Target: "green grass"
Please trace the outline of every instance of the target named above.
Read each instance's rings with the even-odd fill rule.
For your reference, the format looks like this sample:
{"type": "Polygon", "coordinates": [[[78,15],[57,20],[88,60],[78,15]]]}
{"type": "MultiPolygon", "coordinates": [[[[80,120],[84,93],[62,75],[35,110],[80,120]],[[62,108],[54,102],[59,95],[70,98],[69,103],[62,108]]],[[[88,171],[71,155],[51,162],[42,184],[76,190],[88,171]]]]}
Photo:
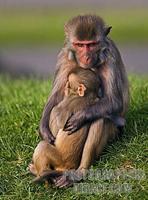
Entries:
{"type": "Polygon", "coordinates": [[[44,12],[22,11],[10,12],[0,12],[0,45],[17,45],[48,44],[58,44],[63,41],[64,37],[64,33],[63,28],[65,22],[71,17],[77,14],[84,13],[95,13],[102,16],[105,20],[108,25],[112,25],[113,27],[111,34],[111,36],[114,40],[118,42],[135,43],[148,43],[148,24],[146,19],[148,19],[148,13],[146,9],[138,10],[111,10],[87,9],[82,9],[80,8],[76,10],[75,9],[71,10],[59,10],[55,9],[47,10],[44,12]]]}
{"type": "MultiPolygon", "coordinates": [[[[30,200],[63,199],[67,200],[72,199],[74,200],[79,199],[89,200],[87,199],[113,199],[120,199],[122,200],[127,199],[136,200],[143,199],[143,200],[147,199],[146,189],[147,185],[146,177],[137,180],[132,176],[124,180],[120,177],[112,180],[102,180],[98,179],[94,181],[87,180],[83,183],[107,184],[112,185],[127,182],[132,188],[131,193],[127,193],[116,194],[108,192],[104,194],[103,193],[93,194],[82,194],[73,192],[73,187],[65,190],[50,187],[46,190],[43,185],[35,185],[31,183],[33,177],[27,173],[26,169],[31,159],[33,151],[40,139],[38,135],[38,126],[42,111],[44,105],[51,87],[51,83],[46,80],[27,79],[23,78],[19,79],[11,79],[10,77],[0,76],[0,200],[30,200]]],[[[99,160],[93,165],[93,169],[124,169],[128,168],[141,169],[146,175],[147,171],[146,159],[148,140],[148,128],[147,124],[148,120],[148,77],[144,77],[130,76],[131,104],[127,117],[127,123],[126,130],[122,138],[122,139],[108,145],[105,149],[99,160]]]]}

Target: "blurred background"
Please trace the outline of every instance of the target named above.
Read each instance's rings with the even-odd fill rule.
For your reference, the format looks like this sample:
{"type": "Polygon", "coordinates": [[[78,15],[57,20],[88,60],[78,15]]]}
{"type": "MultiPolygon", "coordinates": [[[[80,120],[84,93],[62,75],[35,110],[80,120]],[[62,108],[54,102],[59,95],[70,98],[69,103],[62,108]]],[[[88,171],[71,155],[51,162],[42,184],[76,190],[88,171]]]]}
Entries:
{"type": "Polygon", "coordinates": [[[113,26],[110,36],[116,43],[120,51],[128,73],[148,74],[148,0],[84,0],[71,0],[73,1],[65,0],[0,0],[0,73],[7,73],[14,77],[23,76],[32,76],[47,78],[52,75],[55,70],[57,56],[61,47],[63,46],[64,34],[63,28],[64,24],[69,18],[78,14],[90,13],[94,13],[103,17],[107,25],[113,26]]]}

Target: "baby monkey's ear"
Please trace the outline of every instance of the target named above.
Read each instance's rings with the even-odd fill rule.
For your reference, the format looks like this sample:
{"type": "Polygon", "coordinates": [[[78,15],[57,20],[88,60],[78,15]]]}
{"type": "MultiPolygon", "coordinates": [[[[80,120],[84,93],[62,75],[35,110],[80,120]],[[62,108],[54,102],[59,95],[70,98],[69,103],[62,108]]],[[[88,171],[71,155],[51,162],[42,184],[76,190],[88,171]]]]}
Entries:
{"type": "Polygon", "coordinates": [[[80,96],[84,96],[85,94],[85,92],[86,88],[84,84],[79,84],[77,91],[78,95],[80,96]]]}

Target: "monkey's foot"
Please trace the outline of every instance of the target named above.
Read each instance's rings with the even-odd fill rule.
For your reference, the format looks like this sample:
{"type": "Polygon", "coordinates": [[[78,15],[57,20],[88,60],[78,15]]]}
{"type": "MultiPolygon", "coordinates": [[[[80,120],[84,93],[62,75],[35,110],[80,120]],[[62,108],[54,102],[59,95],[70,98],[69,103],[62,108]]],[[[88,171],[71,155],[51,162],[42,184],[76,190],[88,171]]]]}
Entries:
{"type": "Polygon", "coordinates": [[[66,188],[72,186],[74,182],[73,181],[69,179],[70,178],[64,175],[63,175],[59,177],[54,179],[54,183],[56,187],[61,188],[66,188]]]}
{"type": "Polygon", "coordinates": [[[54,182],[55,186],[59,187],[60,188],[66,188],[71,186],[75,183],[77,183],[81,181],[82,179],[83,181],[83,174],[81,170],[72,170],[74,171],[69,171],[69,174],[68,173],[68,172],[67,172],[61,176],[58,177],[54,179],[54,182]]]}
{"type": "Polygon", "coordinates": [[[33,163],[30,163],[28,166],[28,170],[34,175],[38,174],[37,173],[33,163]]]}

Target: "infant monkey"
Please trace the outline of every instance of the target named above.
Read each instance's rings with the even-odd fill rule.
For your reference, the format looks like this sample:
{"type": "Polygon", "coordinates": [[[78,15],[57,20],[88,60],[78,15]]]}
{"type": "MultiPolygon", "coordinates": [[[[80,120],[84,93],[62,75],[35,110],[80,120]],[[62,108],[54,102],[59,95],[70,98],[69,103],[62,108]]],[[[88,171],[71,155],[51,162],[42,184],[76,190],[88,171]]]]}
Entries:
{"type": "MultiPolygon", "coordinates": [[[[30,168],[31,173],[37,176],[34,180],[36,182],[44,180],[49,179],[62,175],[64,171],[72,169],[78,169],[81,159],[84,147],[87,137],[88,130],[90,125],[89,122],[73,134],[68,136],[68,132],[63,131],[64,126],[68,118],[73,114],[99,101],[99,93],[98,88],[101,87],[101,83],[100,79],[96,76],[95,72],[90,69],[85,69],[78,67],[71,71],[68,77],[67,83],[65,87],[65,92],[64,99],[56,106],[52,110],[49,121],[49,126],[53,134],[56,138],[55,145],[51,145],[46,141],[42,141],[36,146],[33,156],[33,160],[32,158],[33,163],[29,165],[29,170],[30,168]]],[[[118,117],[114,116],[106,116],[115,122],[118,121],[118,117]]],[[[93,155],[89,157],[95,157],[93,155]]]]}

